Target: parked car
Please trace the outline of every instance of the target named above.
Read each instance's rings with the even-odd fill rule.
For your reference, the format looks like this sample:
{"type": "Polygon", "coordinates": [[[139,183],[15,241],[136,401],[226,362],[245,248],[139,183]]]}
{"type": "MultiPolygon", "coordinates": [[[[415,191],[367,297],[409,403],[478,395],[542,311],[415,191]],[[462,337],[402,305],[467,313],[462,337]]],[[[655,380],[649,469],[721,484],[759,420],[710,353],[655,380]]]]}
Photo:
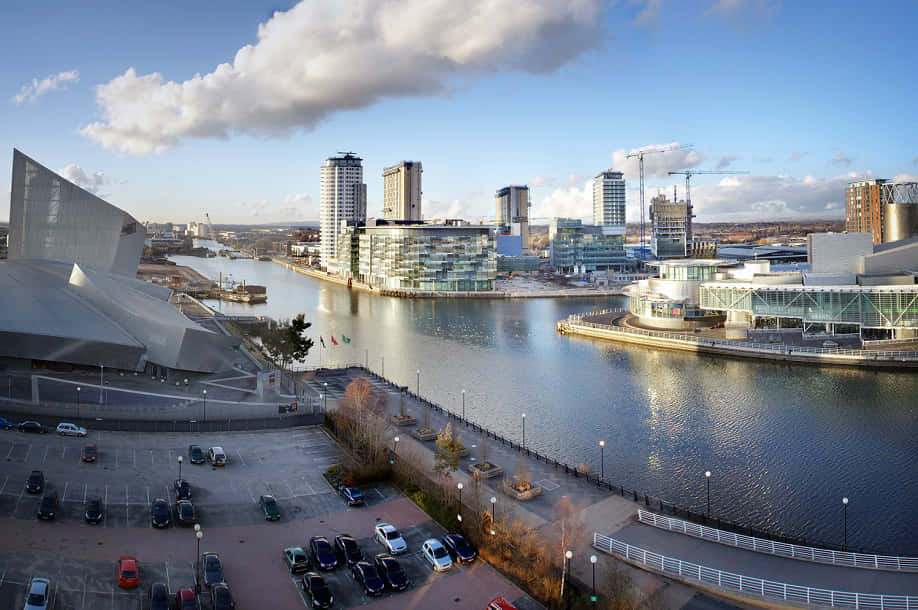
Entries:
{"type": "Polygon", "coordinates": [[[101,498],[97,496],[91,496],[86,501],[84,513],[84,518],[88,524],[97,524],[102,521],[104,512],[101,498]]]}
{"type": "Polygon", "coordinates": [[[351,570],[354,580],[361,584],[366,594],[372,596],[380,595],[384,591],[385,585],[374,565],[364,561],[360,561],[352,566],[351,570]]]}
{"type": "Polygon", "coordinates": [[[404,553],[408,550],[407,544],[398,531],[393,525],[385,522],[380,522],[375,527],[375,535],[378,542],[387,548],[389,553],[394,555],[404,553]]]}
{"type": "Polygon", "coordinates": [[[196,522],[196,512],[195,508],[191,502],[187,500],[181,500],[176,503],[175,510],[175,516],[178,524],[184,526],[193,526],[196,522]]]}
{"type": "Polygon", "coordinates": [[[57,493],[52,489],[47,489],[44,493],[37,510],[37,518],[44,520],[54,520],[57,507],[57,493]]]}
{"type": "Polygon", "coordinates": [[[216,446],[209,448],[207,456],[210,463],[214,466],[224,466],[227,462],[227,457],[222,447],[216,446]]]}
{"type": "Polygon", "coordinates": [[[176,479],[173,483],[173,490],[176,497],[176,501],[185,500],[192,500],[192,492],[190,484],[185,479],[176,479]]]}
{"type": "Polygon", "coordinates": [[[211,610],[233,610],[235,607],[235,603],[233,597],[227,584],[223,582],[214,585],[211,589],[211,610]]]}
{"type": "Polygon", "coordinates": [[[18,424],[18,429],[20,432],[33,433],[37,433],[44,434],[48,432],[47,428],[36,421],[32,420],[27,420],[22,422],[18,424]]]}
{"type": "Polygon", "coordinates": [[[153,527],[160,528],[164,528],[168,527],[171,521],[171,517],[168,502],[162,498],[155,498],[151,505],[151,523],[153,527]]]}
{"type": "Polygon", "coordinates": [[[303,548],[299,546],[288,546],[283,549],[283,555],[286,562],[291,573],[304,572],[309,569],[309,560],[303,548]]]}
{"type": "Polygon", "coordinates": [[[204,584],[209,588],[218,583],[224,582],[223,570],[218,554],[213,552],[204,552],[201,558],[201,568],[204,584]]]}
{"type": "Polygon", "coordinates": [[[337,566],[337,557],[332,546],[326,537],[320,536],[315,536],[310,539],[309,546],[316,566],[321,570],[334,570],[337,566]]]}
{"type": "Polygon", "coordinates": [[[45,610],[50,607],[51,589],[50,580],[46,578],[34,577],[30,582],[24,610],[45,610]]]}
{"type": "Polygon", "coordinates": [[[335,537],[335,546],[344,559],[346,564],[350,566],[363,559],[362,553],[355,539],[351,536],[347,534],[340,534],[335,537]]]}
{"type": "Polygon", "coordinates": [[[171,610],[168,587],[165,583],[153,583],[150,588],[149,595],[149,610],[171,610]]]}
{"type": "Polygon", "coordinates": [[[82,447],[81,452],[81,461],[86,462],[96,462],[98,455],[97,446],[93,443],[88,443],[82,447]]]}
{"type": "Polygon", "coordinates": [[[45,480],[43,472],[39,470],[33,470],[28,477],[25,488],[26,491],[33,494],[37,494],[43,491],[45,484],[45,480]]]}
{"type": "Polygon", "coordinates": [[[13,425],[13,423],[3,417],[0,417],[0,429],[7,430],[8,430],[12,429],[13,425]]]}
{"type": "Polygon", "coordinates": [[[450,533],[443,537],[442,542],[453,558],[459,563],[473,563],[477,556],[477,551],[461,533],[450,533]]]}
{"type": "Polygon", "coordinates": [[[266,520],[271,521],[279,520],[281,516],[280,511],[275,498],[273,495],[265,494],[267,495],[261,495],[259,499],[259,504],[266,520]]]}
{"type": "Polygon", "coordinates": [[[379,573],[382,578],[390,588],[396,591],[401,591],[406,589],[411,584],[404,571],[397,560],[388,554],[377,554],[374,561],[379,573]]]}
{"type": "Polygon", "coordinates": [[[338,492],[347,502],[348,506],[363,506],[365,502],[362,493],[358,488],[344,485],[338,485],[338,492]]]}
{"type": "Polygon", "coordinates": [[[452,566],[452,561],[448,552],[441,542],[434,538],[430,538],[423,543],[422,548],[422,555],[428,562],[435,571],[448,571],[452,566]]]}
{"type": "Polygon", "coordinates": [[[185,588],[177,590],[175,597],[175,604],[176,610],[201,610],[201,607],[193,590],[189,588],[185,588]]]}
{"type": "Polygon", "coordinates": [[[136,557],[132,556],[120,556],[117,562],[118,582],[118,586],[122,588],[136,588],[139,582],[138,573],[138,569],[136,557]]]}
{"type": "Polygon", "coordinates": [[[486,610],[517,610],[515,606],[501,597],[499,597],[492,600],[489,604],[486,610]]]}
{"type": "Polygon", "coordinates": [[[56,431],[58,435],[65,436],[74,436],[85,437],[88,431],[84,428],[68,422],[62,422],[58,424],[56,431]]]}
{"type": "Polygon", "coordinates": [[[331,608],[334,602],[334,598],[323,577],[315,572],[307,572],[302,579],[302,585],[303,591],[308,595],[312,608],[331,608]]]}
{"type": "Polygon", "coordinates": [[[204,452],[200,446],[196,445],[190,445],[188,450],[189,460],[192,464],[203,464],[206,460],[204,452]]]}

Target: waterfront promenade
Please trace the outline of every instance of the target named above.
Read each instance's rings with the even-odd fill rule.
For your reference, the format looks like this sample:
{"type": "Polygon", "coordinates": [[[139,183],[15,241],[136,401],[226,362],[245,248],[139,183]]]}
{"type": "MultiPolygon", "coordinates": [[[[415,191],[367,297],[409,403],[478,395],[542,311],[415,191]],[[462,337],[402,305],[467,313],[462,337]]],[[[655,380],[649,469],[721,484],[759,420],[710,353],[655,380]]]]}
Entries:
{"type": "MultiPolygon", "coordinates": [[[[761,604],[765,601],[758,596],[736,597],[728,591],[709,587],[698,589],[664,576],[635,568],[592,547],[593,534],[598,533],[671,557],[744,575],[817,588],[871,594],[918,595],[918,574],[892,572],[825,565],[748,551],[660,529],[637,522],[637,512],[646,505],[602,488],[583,476],[576,477],[553,465],[520,451],[519,447],[488,438],[488,459],[502,467],[510,477],[524,461],[530,480],[542,488],[542,493],[533,500],[519,503],[502,493],[499,479],[483,482],[477,500],[472,492],[474,486],[466,467],[481,458],[481,434],[460,421],[459,414],[442,412],[410,397],[406,401],[406,411],[422,423],[426,409],[430,427],[439,431],[450,421],[471,453],[460,461],[460,470],[452,474],[450,484],[464,483],[463,510],[491,510],[489,497],[498,499],[494,509],[498,520],[511,515],[537,530],[551,549],[558,549],[558,524],[555,517],[556,505],[566,495],[576,508],[576,539],[570,546],[573,553],[571,568],[574,577],[587,592],[592,584],[592,566],[589,561],[590,555],[598,555],[596,581],[597,589],[608,592],[611,572],[618,569],[629,575],[635,589],[649,603],[668,608],[718,607],[707,595],[713,593],[735,605],[761,604]]],[[[421,460],[420,467],[432,473],[434,445],[411,438],[410,428],[392,428],[391,436],[399,436],[397,453],[421,460]]],[[[327,391],[330,410],[350,380],[367,372],[354,368],[311,379],[308,383],[316,394],[327,391]]],[[[395,386],[376,376],[372,376],[373,385],[386,393],[389,414],[398,413],[399,393],[395,386]]],[[[607,472],[615,472],[616,464],[606,463],[607,472]]]]}

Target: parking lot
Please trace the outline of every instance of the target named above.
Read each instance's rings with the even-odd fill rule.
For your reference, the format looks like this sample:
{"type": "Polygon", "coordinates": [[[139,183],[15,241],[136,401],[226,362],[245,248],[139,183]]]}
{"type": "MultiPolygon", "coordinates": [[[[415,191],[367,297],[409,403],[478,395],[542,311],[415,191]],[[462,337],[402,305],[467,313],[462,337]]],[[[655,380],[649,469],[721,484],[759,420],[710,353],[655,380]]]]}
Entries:
{"type": "Polygon", "coordinates": [[[29,580],[36,575],[51,578],[56,594],[51,608],[80,610],[145,608],[146,591],[153,582],[166,582],[171,592],[194,584],[195,541],[190,527],[151,528],[149,503],[158,496],[174,502],[170,484],[178,475],[178,455],[183,455],[182,477],[190,482],[204,536],[200,550],[220,553],[225,574],[240,609],[270,605],[281,608],[305,607],[298,577],[291,577],[281,556],[282,547],[294,544],[307,548],[311,535],[353,534],[368,559],[383,550],[372,538],[375,522],[389,521],[401,529],[410,551],[398,558],[413,584],[409,591],[368,599],[345,566],[325,574],[338,607],[398,608],[429,602],[461,608],[483,607],[493,596],[520,597],[521,593],[486,564],[455,568],[444,574],[434,574],[418,552],[424,539],[445,533],[393,487],[384,486],[363,488],[368,506],[349,508],[321,476],[324,469],[342,459],[338,446],[319,428],[209,434],[146,434],[91,431],[86,439],[0,431],[0,608],[21,608],[29,580]],[[54,521],[38,521],[35,515],[40,496],[24,492],[25,480],[32,469],[44,470],[48,486],[55,488],[61,501],[54,521]],[[140,568],[140,587],[126,592],[116,587],[115,562],[119,555],[136,555],[140,568]],[[187,447],[191,444],[223,446],[230,459],[225,467],[189,464],[187,447]],[[95,494],[104,499],[105,517],[100,525],[87,525],[82,518],[84,499],[95,494]],[[256,500],[263,492],[276,495],[283,516],[279,522],[265,522],[256,500]],[[87,442],[97,443],[100,458],[94,463],[80,462],[80,448],[87,442]]]}

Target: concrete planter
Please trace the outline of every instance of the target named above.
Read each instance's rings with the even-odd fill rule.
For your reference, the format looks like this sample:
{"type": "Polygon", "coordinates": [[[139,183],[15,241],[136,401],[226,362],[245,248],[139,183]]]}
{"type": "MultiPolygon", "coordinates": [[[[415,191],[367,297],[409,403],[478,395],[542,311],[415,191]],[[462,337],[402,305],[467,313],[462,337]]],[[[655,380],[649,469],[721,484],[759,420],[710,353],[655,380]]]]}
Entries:
{"type": "Polygon", "coordinates": [[[481,468],[481,463],[476,462],[469,465],[469,471],[472,473],[478,473],[479,477],[486,479],[492,478],[503,474],[504,469],[492,463],[491,468],[486,470],[481,468]]]}
{"type": "Polygon", "coordinates": [[[519,491],[512,487],[511,483],[504,481],[503,489],[506,494],[518,501],[527,501],[541,494],[542,489],[539,485],[534,485],[529,489],[525,491],[519,491]]]}
{"type": "Polygon", "coordinates": [[[411,426],[417,424],[416,418],[409,416],[402,417],[395,415],[390,418],[391,423],[397,426],[402,427],[411,426]]]}
{"type": "Polygon", "coordinates": [[[431,441],[437,439],[437,431],[430,430],[422,433],[421,429],[415,429],[410,432],[411,436],[418,440],[423,441],[431,441]]]}

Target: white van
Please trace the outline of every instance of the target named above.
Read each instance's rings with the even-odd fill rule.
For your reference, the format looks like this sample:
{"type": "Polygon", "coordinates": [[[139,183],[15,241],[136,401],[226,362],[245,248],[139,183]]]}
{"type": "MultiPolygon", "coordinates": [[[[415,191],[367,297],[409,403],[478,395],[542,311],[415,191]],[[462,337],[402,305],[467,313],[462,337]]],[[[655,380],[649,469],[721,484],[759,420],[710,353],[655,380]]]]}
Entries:
{"type": "Polygon", "coordinates": [[[66,435],[84,437],[87,435],[87,430],[72,423],[63,422],[58,424],[56,431],[59,435],[64,436],[66,435]]]}
{"type": "Polygon", "coordinates": [[[226,454],[222,448],[223,447],[215,446],[209,448],[207,456],[212,465],[217,466],[222,466],[226,464],[227,460],[226,454]]]}

